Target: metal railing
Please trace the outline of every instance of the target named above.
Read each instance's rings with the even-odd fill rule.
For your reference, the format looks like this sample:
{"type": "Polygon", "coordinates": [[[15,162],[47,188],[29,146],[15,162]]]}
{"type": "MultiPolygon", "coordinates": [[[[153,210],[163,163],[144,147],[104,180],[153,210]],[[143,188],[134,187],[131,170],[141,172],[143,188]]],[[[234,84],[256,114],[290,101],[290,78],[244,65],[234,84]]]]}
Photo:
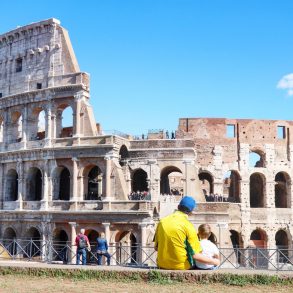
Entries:
{"type": "MultiPolygon", "coordinates": [[[[2,239],[0,242],[0,260],[19,260],[51,263],[76,264],[76,246],[72,245],[68,242],[63,242],[35,239],[2,239]]],[[[220,259],[221,263],[219,268],[243,269],[258,270],[293,271],[293,250],[282,248],[275,249],[253,248],[220,248],[220,259]]],[[[125,245],[119,242],[112,245],[110,245],[108,251],[111,257],[110,265],[129,266],[151,268],[156,267],[156,252],[153,246],[125,245]]],[[[98,259],[95,244],[91,244],[91,249],[87,253],[87,265],[94,265],[98,263],[98,259]]],[[[105,264],[105,258],[102,263],[105,264]]]]}

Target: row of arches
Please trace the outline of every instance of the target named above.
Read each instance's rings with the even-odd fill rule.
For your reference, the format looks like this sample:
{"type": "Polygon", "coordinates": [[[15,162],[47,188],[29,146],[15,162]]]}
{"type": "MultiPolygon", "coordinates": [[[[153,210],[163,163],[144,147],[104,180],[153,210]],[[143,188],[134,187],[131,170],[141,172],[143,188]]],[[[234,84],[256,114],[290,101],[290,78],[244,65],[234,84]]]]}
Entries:
{"type": "MultiPolygon", "coordinates": [[[[289,175],[285,172],[278,172],[275,176],[274,184],[275,204],[275,208],[291,208],[291,179],[289,175]]],[[[250,207],[255,208],[260,208],[266,206],[266,177],[261,173],[256,172],[250,175],[249,183],[250,207]]],[[[240,189],[241,185],[240,184],[241,178],[238,172],[232,170],[227,172],[224,176],[223,181],[223,196],[231,200],[227,200],[240,203],[241,201],[240,195],[241,191],[240,189]]],[[[211,173],[202,171],[199,175],[199,178],[201,182],[202,189],[204,194],[214,194],[214,179],[211,173]]]]}
{"type": "MultiPolygon", "coordinates": [[[[24,130],[25,132],[26,140],[31,141],[44,139],[46,136],[46,128],[47,120],[51,119],[51,115],[49,118],[47,111],[41,107],[36,107],[29,113],[29,117],[24,122],[24,116],[21,110],[16,110],[11,113],[8,113],[7,121],[5,121],[4,116],[0,114],[0,142],[3,142],[5,138],[7,143],[21,142],[23,140],[24,130]],[[25,130],[25,122],[27,126],[25,130]]],[[[60,104],[56,109],[56,113],[52,115],[56,118],[55,130],[55,137],[57,138],[68,137],[72,136],[73,116],[73,110],[71,105],[66,103],[64,104],[60,104]]]]}

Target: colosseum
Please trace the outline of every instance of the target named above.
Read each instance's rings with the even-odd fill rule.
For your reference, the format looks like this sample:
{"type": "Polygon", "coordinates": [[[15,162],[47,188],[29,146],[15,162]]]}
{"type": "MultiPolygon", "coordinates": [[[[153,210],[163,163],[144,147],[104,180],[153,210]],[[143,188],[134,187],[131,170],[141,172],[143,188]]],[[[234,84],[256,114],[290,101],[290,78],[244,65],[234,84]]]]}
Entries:
{"type": "MultiPolygon", "coordinates": [[[[155,225],[159,218],[172,212],[183,194],[191,195],[198,201],[198,208],[191,218],[195,226],[206,222],[210,224],[220,248],[250,247],[271,248],[292,248],[293,219],[291,188],[291,177],[293,173],[293,142],[290,136],[293,126],[293,121],[211,118],[180,118],[177,131],[171,134],[163,130],[151,131],[145,136],[139,137],[123,134],[105,134],[95,119],[90,102],[90,80],[88,74],[80,71],[68,33],[56,19],[49,19],[21,27],[0,35],[0,218],[0,238],[4,241],[15,239],[36,239],[40,241],[65,241],[73,244],[79,229],[84,227],[90,240],[94,241],[99,233],[104,232],[109,243],[113,247],[126,244],[132,247],[152,247],[155,225]],[[69,111],[72,122],[70,127],[64,125],[64,111],[69,111]]],[[[141,260],[148,255],[134,252],[134,257],[141,260]]]]}

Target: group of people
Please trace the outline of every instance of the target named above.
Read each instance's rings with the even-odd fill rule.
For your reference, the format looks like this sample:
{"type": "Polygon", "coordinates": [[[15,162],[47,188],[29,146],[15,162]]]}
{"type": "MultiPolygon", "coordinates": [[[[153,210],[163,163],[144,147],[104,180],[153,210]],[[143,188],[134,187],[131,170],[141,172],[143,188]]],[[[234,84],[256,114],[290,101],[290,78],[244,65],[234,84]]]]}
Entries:
{"type": "Polygon", "coordinates": [[[128,196],[129,200],[151,200],[151,194],[147,191],[137,191],[135,192],[131,192],[128,196]]]}
{"type": "MultiPolygon", "coordinates": [[[[81,229],[79,234],[76,236],[75,243],[77,247],[76,254],[76,264],[79,265],[80,263],[80,257],[82,260],[82,265],[86,265],[87,261],[87,252],[91,250],[91,246],[88,238],[85,234],[85,229],[81,229]]],[[[97,261],[98,265],[102,265],[102,256],[106,257],[107,261],[107,265],[111,265],[110,264],[111,255],[108,252],[108,244],[106,239],[105,238],[105,234],[102,232],[98,238],[96,240],[96,249],[97,261]]]]}
{"type": "Polygon", "coordinates": [[[160,220],[155,232],[155,248],[157,251],[157,264],[159,268],[164,269],[182,270],[195,269],[204,269],[208,270],[217,268],[220,264],[218,247],[208,239],[211,234],[211,227],[207,224],[200,225],[197,233],[192,223],[188,219],[188,217],[196,207],[196,202],[191,196],[184,196],[179,203],[177,211],[170,215],[160,220]]]}
{"type": "Polygon", "coordinates": [[[224,196],[220,194],[220,195],[216,193],[217,194],[210,193],[212,194],[205,194],[205,198],[207,202],[235,202],[235,199],[232,197],[230,197],[224,196]]]}

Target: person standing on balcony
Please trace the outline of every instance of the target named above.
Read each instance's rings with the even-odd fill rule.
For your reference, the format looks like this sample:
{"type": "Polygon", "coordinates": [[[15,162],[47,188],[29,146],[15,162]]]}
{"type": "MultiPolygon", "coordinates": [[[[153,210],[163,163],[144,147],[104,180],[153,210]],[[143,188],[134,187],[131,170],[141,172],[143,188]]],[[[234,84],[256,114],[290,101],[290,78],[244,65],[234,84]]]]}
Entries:
{"type": "Polygon", "coordinates": [[[210,264],[218,267],[220,263],[219,259],[206,257],[201,253],[202,251],[196,231],[192,223],[188,219],[188,217],[196,207],[196,202],[191,196],[184,196],[181,200],[178,206],[178,211],[176,211],[172,214],[161,219],[157,227],[155,235],[155,248],[157,251],[157,264],[160,269],[186,270],[191,269],[193,264],[193,260],[199,261],[205,264],[210,264]]]}

